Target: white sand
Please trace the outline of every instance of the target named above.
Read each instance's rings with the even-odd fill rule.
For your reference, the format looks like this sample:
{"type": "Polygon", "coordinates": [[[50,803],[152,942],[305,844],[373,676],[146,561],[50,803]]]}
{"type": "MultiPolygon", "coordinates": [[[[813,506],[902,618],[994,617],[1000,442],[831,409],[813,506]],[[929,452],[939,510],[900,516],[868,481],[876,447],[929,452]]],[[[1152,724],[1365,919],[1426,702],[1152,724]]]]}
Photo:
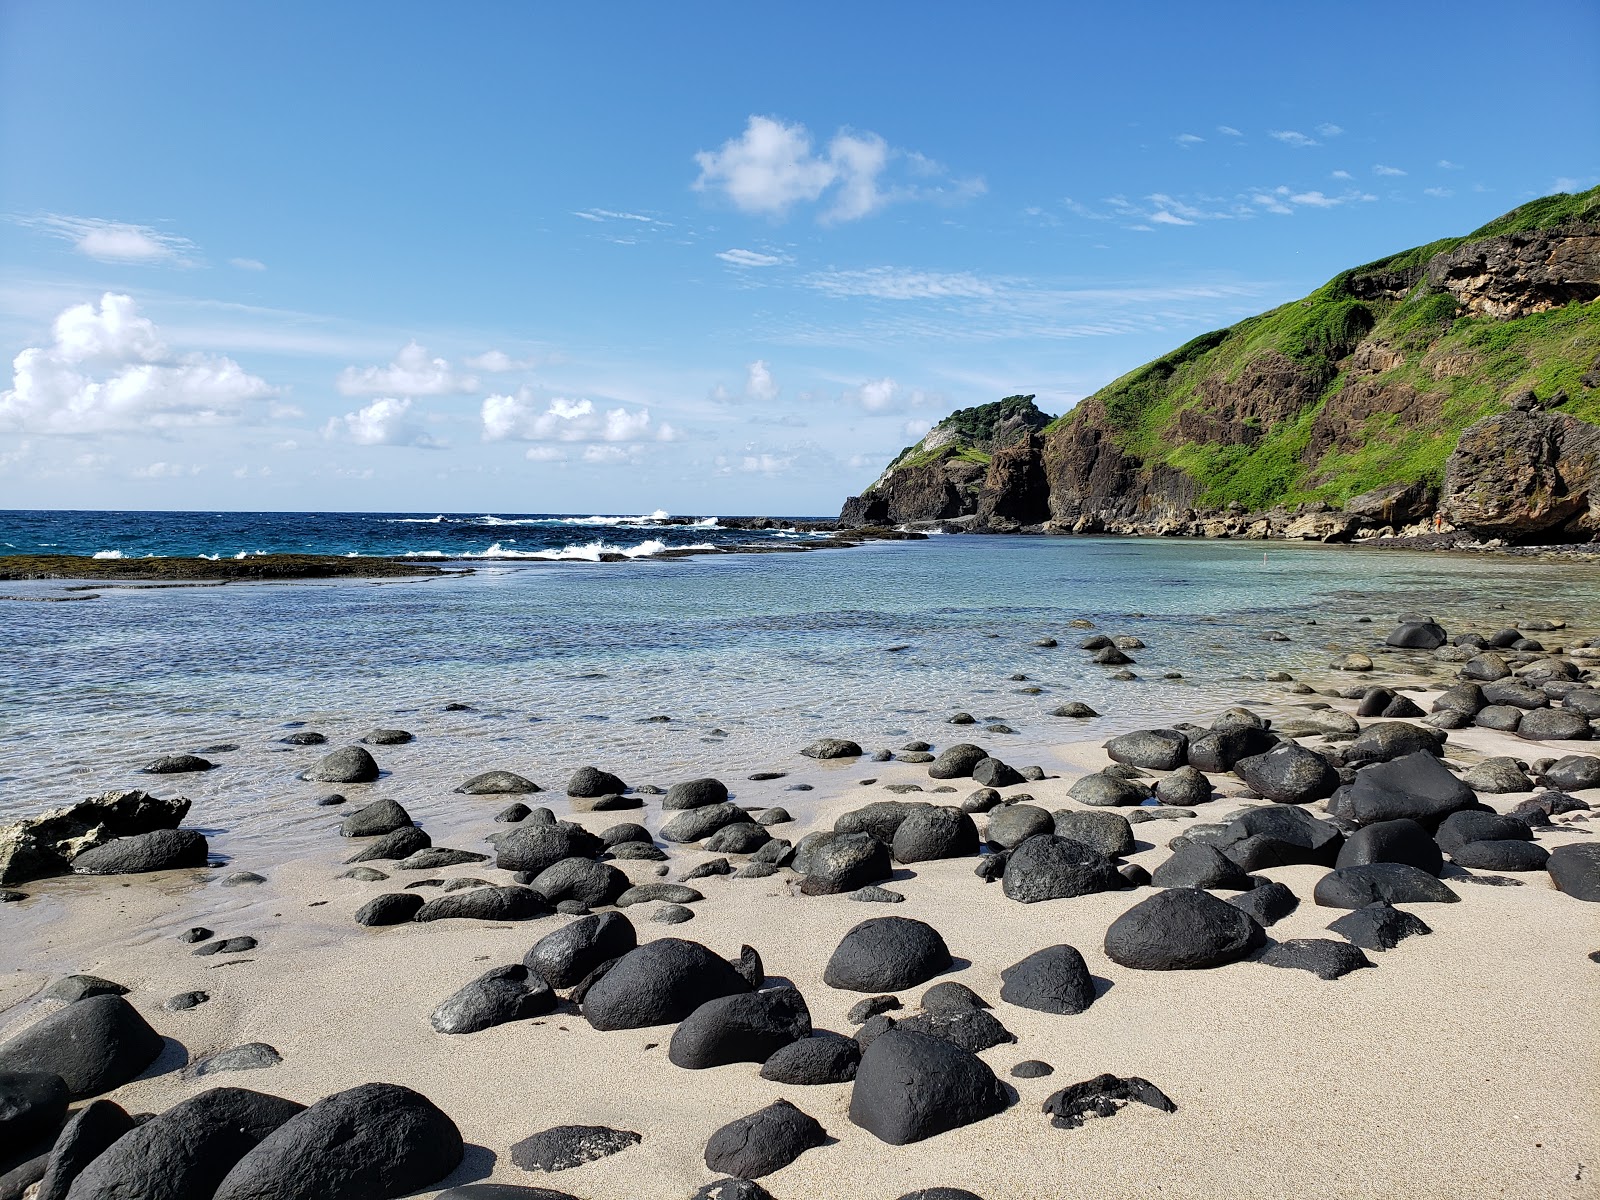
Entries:
{"type": "MultiPolygon", "coordinates": [[[[285,1059],[274,1069],[186,1079],[173,1052],[155,1073],[111,1094],[131,1110],[161,1110],[211,1085],[254,1087],[307,1102],[358,1083],[389,1080],[419,1089],[455,1119],[473,1149],[453,1181],[482,1178],[560,1188],[587,1200],[663,1200],[687,1196],[714,1176],[701,1161],[706,1138],[721,1125],[784,1096],[820,1120],[834,1141],[762,1181],[778,1199],[888,1200],[920,1186],[964,1186],[991,1200],[1052,1200],[1059,1197],[1574,1197],[1600,1194],[1600,967],[1585,956],[1600,946],[1600,909],[1555,892],[1545,872],[1527,874],[1522,887],[1455,885],[1460,904],[1411,906],[1435,931],[1372,958],[1376,967],[1333,982],[1248,961],[1200,972],[1142,973],[1113,965],[1101,950],[1105,927],[1149,890],[1022,905],[974,877],[972,858],[916,865],[889,884],[908,898],[894,906],[793,895],[791,872],[760,880],[705,878],[693,922],[665,927],[630,909],[642,937],[690,937],[731,958],[747,942],[761,951],[769,976],[789,979],[804,992],[817,1028],[851,1033],[844,1014],[860,996],[824,986],[822,968],[841,936],[858,921],[888,915],[922,918],[939,929],[962,967],[950,975],[977,990],[1019,1040],[982,1055],[1020,1094],[1005,1114],[907,1148],[888,1147],[847,1121],[850,1086],[784,1087],[759,1079],[755,1063],[689,1073],[667,1063],[668,1028],[598,1034],[578,1015],[558,1015],[457,1037],[435,1034],[427,1020],[436,1003],[491,966],[514,961],[567,917],[505,926],[458,921],[365,930],[350,920],[360,903],[409,879],[369,885],[336,878],[355,844],[330,833],[291,863],[236,861],[271,877],[260,887],[196,887],[192,871],[129,880],[71,879],[30,884],[29,914],[0,913],[0,923],[22,931],[0,960],[21,969],[0,981],[0,1021],[6,1035],[55,1007],[28,997],[53,975],[75,970],[104,975],[131,987],[130,1001],[193,1059],[249,1040],[272,1043],[285,1059]],[[1001,1004],[999,971],[1042,946],[1073,944],[1110,987],[1086,1013],[1064,1018],[1001,1004]],[[1051,1091],[1105,1071],[1148,1077],[1179,1105],[1172,1116],[1139,1105],[1072,1131],[1053,1130],[1039,1105],[1051,1091]],[[535,1131],[572,1122],[638,1130],[644,1142],[615,1156],[547,1177],[512,1166],[509,1145],[535,1131]],[[195,957],[173,936],[194,923],[262,942],[237,960],[195,957]],[[213,999],[190,1013],[163,1012],[166,997],[198,987],[213,999]],[[1056,1067],[1050,1078],[1010,1082],[1009,1067],[1035,1057],[1056,1067]]],[[[895,764],[814,765],[796,757],[794,777],[817,781],[804,822],[777,831],[792,839],[904,781],[933,787],[923,767],[895,764]]],[[[449,795],[455,777],[434,779],[430,802],[404,801],[442,844],[477,850],[503,800],[449,795]]],[[[1302,907],[1269,931],[1274,939],[1320,936],[1339,913],[1310,903],[1318,867],[1266,870],[1298,893],[1302,907]]],[[[1053,811],[1077,773],[1105,764],[1097,740],[1054,747],[1062,776],[1019,786],[1053,811]]],[[[1525,759],[1572,750],[1474,730],[1450,734],[1453,761],[1506,752],[1525,759]]],[[[1153,869],[1189,820],[1137,824],[1141,849],[1131,860],[1153,869]]],[[[1594,836],[1578,821],[1538,835],[1546,847],[1594,836]]],[[[710,855],[673,847],[671,879],[710,855]]],[[[593,831],[640,815],[624,811],[577,818],[593,831]]],[[[1225,798],[1200,807],[1198,821],[1217,820],[1240,806],[1225,798]]],[[[487,863],[431,873],[505,879],[487,863]]],[[[653,863],[619,863],[637,883],[654,880],[653,863]]],[[[1505,811],[1522,796],[1484,797],[1505,811]]]]}

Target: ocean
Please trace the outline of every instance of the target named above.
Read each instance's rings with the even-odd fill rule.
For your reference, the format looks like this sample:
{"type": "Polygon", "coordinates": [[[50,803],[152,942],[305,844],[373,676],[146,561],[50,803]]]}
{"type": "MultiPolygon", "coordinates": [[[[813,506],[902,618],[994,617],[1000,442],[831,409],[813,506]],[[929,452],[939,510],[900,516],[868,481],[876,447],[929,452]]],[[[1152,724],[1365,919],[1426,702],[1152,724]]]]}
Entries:
{"type": "Polygon", "coordinates": [[[553,788],[586,762],[656,785],[710,773],[735,782],[763,768],[792,771],[788,780],[762,785],[794,808],[805,795],[782,791],[820,768],[794,753],[818,736],[849,736],[871,749],[975,739],[1014,763],[1050,765],[1051,743],[1195,715],[1244,699],[1287,699],[1268,673],[1322,678],[1337,653],[1375,648],[1400,613],[1433,614],[1454,631],[1539,616],[1579,622],[1600,612],[1600,572],[1580,564],[1302,545],[1142,539],[949,536],[796,554],[589,562],[571,547],[726,537],[710,520],[667,526],[666,518],[514,517],[74,513],[0,513],[0,539],[13,552],[217,554],[278,550],[364,554],[429,552],[473,566],[473,574],[420,579],[186,586],[1,583],[0,819],[17,817],[113,788],[142,787],[201,799],[225,851],[230,830],[284,838],[321,811],[309,806],[321,788],[297,777],[321,753],[383,725],[417,732],[413,745],[375,751],[402,786],[408,761],[466,775],[505,766],[553,788]],[[1133,680],[1119,681],[1076,646],[1092,631],[1139,637],[1133,680]],[[138,773],[156,755],[198,750],[221,765],[208,773],[165,778],[138,773]],[[1080,723],[1049,715],[1069,699],[1089,702],[1103,717],[1080,723]],[[327,748],[284,745],[290,731],[325,733],[327,748]],[[482,558],[514,537],[527,558],[482,558]],[[946,721],[960,709],[980,723],[958,730],[946,721]]]}

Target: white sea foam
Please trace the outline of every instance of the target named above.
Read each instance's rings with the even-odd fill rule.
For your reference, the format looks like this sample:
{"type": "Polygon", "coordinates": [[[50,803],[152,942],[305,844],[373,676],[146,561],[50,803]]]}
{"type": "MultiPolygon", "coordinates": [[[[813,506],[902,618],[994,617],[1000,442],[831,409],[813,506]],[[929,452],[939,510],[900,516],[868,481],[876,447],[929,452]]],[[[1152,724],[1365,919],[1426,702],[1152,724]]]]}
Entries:
{"type": "Polygon", "coordinates": [[[98,560],[120,560],[126,557],[122,551],[118,550],[102,550],[94,553],[92,558],[98,560]]]}
{"type": "Polygon", "coordinates": [[[649,539],[632,546],[613,544],[598,539],[590,542],[543,550],[529,551],[510,549],[497,541],[483,552],[464,552],[458,556],[464,559],[525,559],[549,561],[600,561],[603,555],[619,555],[631,559],[652,557],[671,549],[712,550],[717,548],[708,542],[679,547],[670,547],[660,539],[649,539]]]}
{"type": "Polygon", "coordinates": [[[400,518],[390,519],[385,523],[408,523],[431,524],[441,524],[447,519],[441,514],[431,518],[400,518]]]}

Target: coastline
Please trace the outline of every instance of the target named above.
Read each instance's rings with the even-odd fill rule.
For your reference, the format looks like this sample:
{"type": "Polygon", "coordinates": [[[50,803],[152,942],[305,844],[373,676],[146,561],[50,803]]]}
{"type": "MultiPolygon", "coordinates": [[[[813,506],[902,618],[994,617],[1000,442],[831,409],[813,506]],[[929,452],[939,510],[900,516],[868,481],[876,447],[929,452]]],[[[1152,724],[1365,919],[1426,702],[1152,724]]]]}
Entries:
{"type": "MultiPolygon", "coordinates": [[[[906,898],[893,906],[795,894],[793,875],[698,878],[690,923],[659,926],[648,919],[656,904],[627,909],[642,939],[689,937],[730,958],[746,943],[761,953],[770,982],[789,980],[803,992],[816,1028],[851,1034],[845,1011],[861,997],[822,981],[827,955],[857,921],[888,915],[922,919],[941,931],[957,963],[927,985],[952,978],[976,990],[1017,1040],[981,1054],[1017,1095],[1002,1114],[903,1149],[887,1147],[848,1121],[849,1085],[779,1086],[760,1079],[753,1063],[689,1072],[666,1062],[669,1027],[600,1034],[571,1009],[453,1037],[428,1028],[429,1010],[484,969],[519,958],[566,917],[513,923],[456,921],[365,930],[351,920],[360,903],[412,881],[387,862],[384,883],[338,878],[358,842],[337,836],[338,819],[370,798],[397,796],[439,845],[478,850],[508,797],[457,795],[461,764],[439,759],[448,726],[419,721],[413,744],[373,750],[389,774],[375,783],[344,785],[345,807],[316,809],[311,783],[284,789],[302,813],[296,849],[244,831],[224,868],[105,879],[70,876],[23,886],[30,899],[0,909],[13,932],[0,999],[0,1040],[61,1006],[35,997],[52,976],[85,971],[116,980],[169,1044],[151,1072],[111,1094],[130,1111],[158,1111],[219,1083],[306,1101],[373,1079],[406,1084],[431,1098],[461,1127],[469,1152],[449,1183],[478,1179],[563,1189],[589,1200],[684,1197],[711,1178],[700,1157],[711,1131],[782,1096],[820,1120],[832,1139],[761,1182],[775,1196],[884,1200],[919,1187],[970,1186],[988,1200],[1041,1200],[1058,1195],[1232,1197],[1266,1179],[1278,1195],[1585,1195],[1600,1127],[1591,1099],[1600,1087],[1600,974],[1586,957],[1600,937],[1592,912],[1532,871],[1515,887],[1465,886],[1460,867],[1445,870],[1459,903],[1413,907],[1434,932],[1372,957],[1375,967],[1332,982],[1248,960],[1204,971],[1130,971],[1105,956],[1104,928],[1149,888],[1022,905],[973,877],[972,856],[898,866],[884,884],[906,898]],[[1075,945],[1100,983],[1094,1004],[1076,1017],[1039,1013],[1001,1002],[1001,970],[1042,945],[1075,945]],[[1038,1109],[1046,1094],[1104,1071],[1149,1078],[1179,1105],[1173,1115],[1136,1105],[1075,1130],[1052,1129],[1038,1109]],[[537,1130],[576,1122],[639,1131],[640,1145],[554,1175],[513,1166],[510,1146],[537,1130]],[[284,1062],[269,1069],[194,1078],[182,1065],[248,1041],[274,1045],[284,1062]],[[233,958],[195,958],[175,935],[199,923],[261,944],[233,958]],[[165,996],[205,988],[212,999],[185,1014],[163,1010],[165,996]],[[1026,1058],[1051,1062],[1052,1077],[1015,1080],[1009,1069],[1026,1058]],[[264,883],[222,887],[233,871],[257,871],[264,883]]],[[[936,782],[916,762],[810,761],[789,746],[770,750],[781,780],[726,782],[753,812],[788,804],[799,819],[772,832],[795,840],[869,801],[961,801],[973,781],[936,782]]],[[[1233,698],[1282,723],[1356,705],[1335,692],[1382,683],[1428,707],[1448,666],[1416,652],[1392,651],[1358,676],[1321,669],[1275,687],[1241,682],[1233,698]]],[[[1088,811],[1066,793],[1076,779],[1107,764],[1104,722],[1066,723],[1020,747],[927,714],[911,731],[933,743],[977,740],[1021,766],[1037,751],[1048,778],[1004,787],[1048,810],[1088,811]]],[[[1237,778],[1216,775],[1219,794],[1190,816],[1141,822],[1127,863],[1154,869],[1172,837],[1255,804],[1237,778]]],[[[1460,770],[1490,757],[1586,753],[1594,743],[1535,744],[1484,728],[1451,731],[1445,758],[1460,770]]],[[[1320,936],[1340,912],[1311,903],[1322,868],[1300,865],[1259,871],[1298,894],[1301,907],[1269,930],[1273,940],[1320,936]]],[[[660,828],[659,796],[636,792],[643,808],[582,813],[546,772],[547,792],[525,798],[595,833],[625,820],[660,828]]],[[[486,751],[481,767],[517,767],[538,748],[534,732],[486,751]]],[[[1537,832],[1546,847],[1591,842],[1582,811],[1537,832]]],[[[696,845],[667,844],[672,880],[719,856],[696,845]]],[[[417,873],[424,878],[506,878],[485,862],[417,873]]],[[[633,883],[659,882],[654,862],[615,861],[633,883]]],[[[1480,796],[1501,813],[1528,797],[1522,792],[1480,796]]],[[[1186,714],[1204,724],[1227,706],[1218,700],[1186,714]]],[[[705,749],[705,774],[719,774],[716,748],[705,749]]],[[[925,986],[898,992],[910,1012],[925,986]]],[[[1371,626],[1367,649],[1376,651],[1385,629],[1371,626]]]]}

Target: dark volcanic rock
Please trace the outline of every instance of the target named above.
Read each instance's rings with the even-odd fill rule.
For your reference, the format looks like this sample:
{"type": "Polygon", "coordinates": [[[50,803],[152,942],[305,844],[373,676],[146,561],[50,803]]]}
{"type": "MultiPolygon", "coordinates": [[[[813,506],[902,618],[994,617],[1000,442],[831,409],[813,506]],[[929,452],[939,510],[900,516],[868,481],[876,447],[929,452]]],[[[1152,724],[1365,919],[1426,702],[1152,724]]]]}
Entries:
{"type": "Polygon", "coordinates": [[[540,939],[525,955],[523,963],[551,988],[562,989],[573,987],[603,962],[619,958],[637,947],[637,932],[627,916],[618,911],[582,917],[540,939]]]}
{"type": "Polygon", "coordinates": [[[300,1103],[240,1088],[218,1087],[198,1094],[124,1134],[82,1170],[72,1184],[71,1197],[147,1197],[151,1200],[176,1200],[191,1196],[211,1196],[244,1156],[291,1119],[307,1110],[300,1103]]]}
{"type": "Polygon", "coordinates": [[[1139,1077],[1119,1078],[1108,1073],[1055,1092],[1043,1103],[1042,1110],[1051,1116],[1051,1123],[1055,1128],[1068,1129],[1080,1127],[1088,1117],[1111,1117],[1129,1101],[1136,1101],[1163,1112],[1176,1112],[1176,1106],[1167,1096],[1147,1080],[1139,1077]]]}
{"type": "Polygon", "coordinates": [[[832,1033],[817,1032],[809,1036],[780,1047],[767,1058],[760,1071],[761,1078],[784,1084],[805,1086],[848,1082],[854,1079],[861,1054],[861,1046],[855,1039],[832,1033]]]}
{"type": "Polygon", "coordinates": [[[705,1002],[681,1022],[671,1037],[667,1056],[674,1065],[688,1069],[701,1069],[737,1062],[764,1062],[780,1048],[811,1035],[811,1015],[800,992],[790,986],[726,996],[705,1002]]]}
{"type": "Polygon", "coordinates": [[[1565,709],[1541,708],[1526,713],[1517,727],[1518,736],[1527,740],[1543,741],[1552,740],[1588,740],[1593,735],[1588,719],[1583,714],[1565,709]]]}
{"type": "Polygon", "coordinates": [[[906,864],[977,854],[979,839],[977,829],[970,815],[954,808],[928,806],[912,812],[901,822],[895,832],[892,845],[892,854],[895,861],[906,864]]]}
{"type": "Polygon", "coordinates": [[[55,1072],[6,1070],[0,1072],[0,1145],[6,1148],[0,1152],[0,1162],[10,1157],[12,1153],[54,1135],[61,1127],[67,1113],[69,1094],[65,1081],[55,1072]]]}
{"type": "Polygon", "coordinates": [[[554,1172],[571,1168],[612,1155],[639,1143],[643,1139],[639,1133],[602,1126],[571,1125],[554,1127],[532,1135],[511,1145],[511,1158],[514,1165],[526,1171],[554,1172]]]}
{"type": "Polygon", "coordinates": [[[1406,937],[1433,932],[1424,922],[1413,914],[1395,908],[1386,901],[1376,901],[1352,911],[1330,923],[1327,928],[1331,931],[1339,934],[1355,945],[1371,951],[1385,951],[1391,949],[1406,937]]]}
{"type": "Polygon", "coordinates": [[[423,897],[413,892],[383,894],[373,898],[359,908],[354,915],[355,922],[363,926],[378,927],[407,923],[413,920],[425,902],[423,897]]]}
{"type": "Polygon", "coordinates": [[[1189,843],[1178,850],[1152,872],[1151,883],[1158,888],[1191,888],[1208,889],[1217,888],[1241,891],[1248,890],[1254,886],[1248,874],[1216,847],[1199,843],[1189,843]]]}
{"type": "Polygon", "coordinates": [[[863,1054],[853,1086],[849,1113],[850,1121],[891,1145],[907,1145],[1000,1113],[1010,1101],[1006,1090],[985,1062],[950,1042],[918,1033],[891,1028],[874,1038],[863,1054]]]}
{"type": "Polygon", "coordinates": [[[159,757],[141,769],[142,773],[159,775],[204,772],[215,768],[216,764],[198,756],[189,754],[178,754],[159,757]]]}
{"type": "Polygon", "coordinates": [[[1247,810],[1225,827],[1217,846],[1245,871],[1303,863],[1333,866],[1345,837],[1336,826],[1316,818],[1301,808],[1278,804],[1247,810]]]}
{"type": "Polygon", "coordinates": [[[1041,834],[1056,832],[1056,822],[1049,812],[1035,805],[1019,803],[1001,807],[992,811],[986,826],[984,838],[990,845],[1006,849],[1012,848],[1031,837],[1041,834]]]}
{"type": "Polygon", "coordinates": [[[929,776],[934,779],[953,779],[970,777],[978,763],[989,757],[988,752],[979,746],[965,743],[958,743],[943,750],[929,768],[929,776]]]}
{"type": "Polygon", "coordinates": [[[375,728],[360,740],[368,744],[385,746],[407,744],[415,740],[413,734],[404,730],[388,728],[375,728]]]}
{"type": "Polygon", "coordinates": [[[694,809],[728,802],[729,794],[726,785],[714,778],[705,777],[678,783],[671,786],[661,804],[662,810],[683,810],[694,809]]]}
{"type": "Polygon", "coordinates": [[[194,830],[156,830],[151,832],[117,839],[85,851],[71,860],[74,873],[98,875],[118,875],[207,866],[208,845],[204,836],[194,830]]]}
{"type": "Polygon", "coordinates": [[[1240,760],[1267,753],[1275,744],[1273,737],[1263,729],[1243,724],[1211,729],[1191,738],[1187,750],[1187,763],[1201,772],[1220,773],[1231,771],[1240,760]]]}
{"type": "Polygon", "coordinates": [[[789,1165],[805,1151],[823,1144],[828,1135],[817,1121],[781,1098],[765,1108],[727,1124],[713,1134],[706,1145],[704,1161],[711,1170],[746,1179],[760,1178],[789,1165]]]}
{"type": "Polygon", "coordinates": [[[490,856],[475,852],[435,846],[421,849],[407,856],[396,864],[397,869],[406,871],[435,870],[447,867],[487,861],[490,856]]]}
{"type": "Polygon", "coordinates": [[[1437,845],[1442,851],[1453,854],[1469,842],[1489,840],[1533,840],[1532,828],[1518,817],[1474,810],[1463,810],[1448,817],[1439,826],[1436,836],[1437,845]]]}
{"type": "Polygon", "coordinates": [[[460,918],[490,921],[519,921],[533,919],[551,914],[551,906],[541,895],[529,888],[515,885],[486,887],[448,894],[427,902],[413,919],[420,922],[460,918]]]}
{"type": "Polygon", "coordinates": [[[1284,742],[1264,754],[1239,760],[1234,767],[1235,772],[1258,794],[1268,799],[1283,803],[1301,804],[1329,797],[1340,782],[1337,771],[1321,756],[1292,742],[1284,742]]]}
{"type": "Polygon", "coordinates": [[[591,858],[604,848],[599,839],[581,828],[568,824],[542,825],[525,824],[500,836],[494,845],[497,853],[496,866],[500,869],[537,875],[564,859],[573,858],[591,858]]]}
{"type": "Polygon", "coordinates": [[[1456,865],[1476,870],[1513,872],[1544,870],[1548,865],[1549,852],[1545,848],[1527,840],[1511,839],[1487,839],[1467,843],[1452,853],[1451,858],[1456,865]]]}
{"type": "Polygon", "coordinates": [[[1173,889],[1159,892],[1133,906],[1112,923],[1105,936],[1105,952],[1120,965],[1143,970],[1195,969],[1217,966],[1241,959],[1264,944],[1265,934],[1261,926],[1245,912],[1199,889],[1173,889]]]}
{"type": "Polygon", "coordinates": [[[376,781],[380,775],[378,764],[367,750],[358,746],[347,746],[325,755],[303,773],[302,778],[308,781],[334,783],[363,783],[376,781]]]}
{"type": "Polygon", "coordinates": [[[1112,738],[1103,745],[1107,753],[1114,761],[1149,770],[1171,771],[1185,764],[1188,739],[1184,733],[1173,729],[1149,729],[1137,731],[1112,738]]]}
{"type": "Polygon", "coordinates": [[[1213,789],[1210,780],[1193,766],[1183,766],[1158,781],[1154,789],[1155,796],[1161,804],[1176,807],[1188,807],[1207,802],[1211,799],[1213,789]]]}
{"type": "MultiPolygon", "coordinates": [[[[1559,847],[1551,852],[1547,864],[1547,869],[1556,888],[1578,900],[1600,903],[1600,844],[1588,844],[1578,843],[1559,847]]],[[[0,1064],[4,1063],[4,1049],[0,1047],[0,1064]]]]}
{"type": "Polygon", "coordinates": [[[823,738],[800,750],[801,755],[820,760],[827,760],[850,757],[859,757],[862,753],[861,747],[855,742],[843,739],[823,738]]]}
{"type": "Polygon", "coordinates": [[[465,985],[436,1008],[430,1018],[431,1027],[443,1034],[466,1034],[513,1021],[544,1015],[554,1009],[556,998],[548,985],[540,979],[531,978],[528,968],[520,963],[492,969],[465,985]]]}
{"type": "Polygon", "coordinates": [[[582,999],[583,1014],[595,1029],[605,1031],[639,1028],[681,1021],[707,1001],[751,991],[749,984],[731,965],[698,943],[665,937],[629,951],[587,989],[582,999]]]}
{"type": "Polygon", "coordinates": [[[921,1033],[948,1041],[972,1053],[977,1053],[997,1045],[1013,1043],[1018,1039],[991,1013],[983,1009],[969,1009],[955,1012],[925,1012],[900,1020],[896,1027],[903,1031],[921,1033]]]}
{"type": "Polygon", "coordinates": [[[1445,732],[1436,728],[1399,721],[1386,721],[1368,725],[1346,748],[1347,759],[1386,762],[1412,754],[1423,752],[1436,755],[1442,753],[1446,738],[1445,732]]]}
{"type": "Polygon", "coordinates": [[[1271,880],[1238,895],[1228,898],[1228,902],[1247,914],[1266,929],[1297,909],[1299,900],[1285,884],[1271,880]]]}
{"type": "Polygon", "coordinates": [[[1444,645],[1450,637],[1443,627],[1431,621],[1404,622],[1387,637],[1386,644],[1392,647],[1414,649],[1432,650],[1444,645]]]}
{"type": "Polygon", "coordinates": [[[1134,852],[1135,844],[1131,826],[1127,819],[1120,814],[1112,812],[1084,812],[1068,810],[1059,810],[1053,814],[1054,831],[1057,836],[1078,842],[1110,858],[1122,857],[1134,852]]]}
{"type": "Polygon", "coordinates": [[[861,992],[890,992],[914,986],[934,977],[950,967],[952,962],[948,948],[936,929],[919,920],[896,917],[880,917],[861,922],[848,932],[830,957],[824,973],[824,980],[830,987],[861,992]]]}
{"type": "Polygon", "coordinates": [[[1408,817],[1365,825],[1347,837],[1336,861],[1336,866],[1342,868],[1378,863],[1404,863],[1436,876],[1440,873],[1443,863],[1440,847],[1422,826],[1408,817]]]}
{"type": "Polygon", "coordinates": [[[40,998],[54,999],[72,1002],[96,995],[126,995],[129,989],[121,984],[92,975],[75,974],[66,976],[53,982],[38,993],[40,998]]]}
{"type": "Polygon", "coordinates": [[[900,824],[913,813],[931,807],[927,801],[911,801],[891,800],[874,802],[842,814],[835,820],[833,830],[838,834],[865,833],[888,845],[892,843],[900,824]]]}
{"type": "Polygon", "coordinates": [[[1051,834],[1043,834],[1028,839],[1011,852],[1005,866],[1001,887],[1008,898],[1024,903],[1077,896],[1118,889],[1122,886],[1122,880],[1109,858],[1085,844],[1051,834]]]}
{"type": "Polygon", "coordinates": [[[406,809],[392,799],[384,798],[367,805],[349,814],[340,826],[340,834],[345,837],[373,837],[383,835],[415,824],[406,809]]]}
{"type": "Polygon", "coordinates": [[[1337,979],[1357,969],[1374,965],[1357,947],[1347,942],[1313,938],[1309,939],[1292,939],[1272,945],[1261,956],[1259,961],[1268,966],[1306,970],[1325,980],[1337,979]]]}
{"type": "Polygon", "coordinates": [[[0,1072],[46,1072],[61,1076],[74,1098],[94,1095],[119,1086],[137,1077],[162,1052],[163,1039],[122,996],[104,995],[83,999],[47,1016],[0,1045],[0,1072]]]}
{"type": "Polygon", "coordinates": [[[751,855],[772,840],[772,835],[763,827],[751,821],[739,821],[721,827],[705,841],[702,848],[711,853],[742,855],[751,855]]]}
{"type": "Polygon", "coordinates": [[[1081,954],[1072,946],[1063,944],[1044,948],[1002,970],[1001,1000],[1016,1006],[1043,1012],[1069,1015],[1084,1011],[1095,999],[1094,983],[1081,954]]]}
{"type": "Polygon", "coordinates": [[[1328,806],[1331,815],[1345,817],[1361,825],[1403,818],[1415,820],[1426,828],[1435,828],[1447,815],[1476,804],[1476,795],[1433,754],[1419,751],[1390,761],[1361,768],[1348,788],[1341,791],[1328,806]]]}
{"type": "Polygon", "coordinates": [[[1600,787],[1600,757],[1585,755],[1569,755],[1559,759],[1542,773],[1541,780],[1547,787],[1561,791],[1576,791],[1600,787]]]}
{"type": "Polygon", "coordinates": [[[190,801],[184,798],[160,799],[138,789],[107,793],[6,826],[0,841],[0,886],[66,873],[72,857],[112,839],[176,827],[189,810],[190,801]]]}
{"type": "Polygon", "coordinates": [[[701,841],[727,826],[748,821],[748,815],[738,806],[731,804],[717,804],[704,807],[681,811],[659,828],[659,836],[666,841],[687,844],[701,841]]]}
{"type": "Polygon", "coordinates": [[[490,770],[473,776],[454,789],[458,793],[470,795],[519,795],[536,793],[542,790],[537,784],[518,774],[504,770],[490,770]]]}
{"type": "Polygon", "coordinates": [[[998,789],[1015,785],[1024,782],[1024,775],[997,758],[990,757],[982,760],[973,768],[972,777],[981,786],[998,789]]]}
{"type": "Polygon", "coordinates": [[[450,1173],[460,1163],[464,1148],[457,1126],[429,1100],[408,1088],[386,1083],[369,1083],[326,1097],[284,1123],[240,1159],[216,1191],[213,1200],[311,1200],[318,1197],[390,1198],[425,1189],[450,1173]]]}
{"type": "Polygon", "coordinates": [[[430,847],[432,843],[431,836],[416,826],[406,826],[381,836],[345,861],[349,863],[383,860],[399,860],[407,858],[418,851],[430,847]]]}
{"type": "Polygon", "coordinates": [[[1095,807],[1134,806],[1142,804],[1151,794],[1148,788],[1132,780],[1123,779],[1100,772],[1086,775],[1074,782],[1068,791],[1068,796],[1083,804],[1095,807]]]}
{"type": "Polygon", "coordinates": [[[616,867],[586,858],[567,858],[559,861],[538,874],[529,886],[553,905],[565,900],[574,900],[588,908],[600,907],[614,903],[629,887],[629,878],[616,867]]]}
{"type": "Polygon", "coordinates": [[[103,1154],[112,1144],[135,1128],[135,1122],[121,1106],[109,1100],[94,1100],[77,1112],[61,1131],[51,1150],[34,1200],[64,1200],[72,1184],[87,1166],[103,1154]]]}
{"type": "Polygon", "coordinates": [[[1443,883],[1428,873],[1408,864],[1383,862],[1337,869],[1322,878],[1314,889],[1314,903],[1327,907],[1358,909],[1379,900],[1396,903],[1455,902],[1460,898],[1443,883]]]}
{"type": "Polygon", "coordinates": [[[825,895],[849,892],[889,877],[893,871],[889,847],[868,833],[829,835],[828,840],[809,853],[802,867],[798,851],[796,857],[796,869],[803,871],[802,892],[807,895],[825,895]]]}
{"type": "Polygon", "coordinates": [[[280,1064],[283,1060],[277,1049],[263,1042],[252,1042],[229,1048],[204,1057],[190,1064],[184,1073],[189,1077],[196,1078],[215,1073],[244,1070],[267,1069],[280,1064]]]}
{"type": "Polygon", "coordinates": [[[625,793],[628,789],[624,781],[615,775],[592,766],[584,766],[575,771],[567,783],[566,792],[569,797],[590,798],[625,793]]]}

